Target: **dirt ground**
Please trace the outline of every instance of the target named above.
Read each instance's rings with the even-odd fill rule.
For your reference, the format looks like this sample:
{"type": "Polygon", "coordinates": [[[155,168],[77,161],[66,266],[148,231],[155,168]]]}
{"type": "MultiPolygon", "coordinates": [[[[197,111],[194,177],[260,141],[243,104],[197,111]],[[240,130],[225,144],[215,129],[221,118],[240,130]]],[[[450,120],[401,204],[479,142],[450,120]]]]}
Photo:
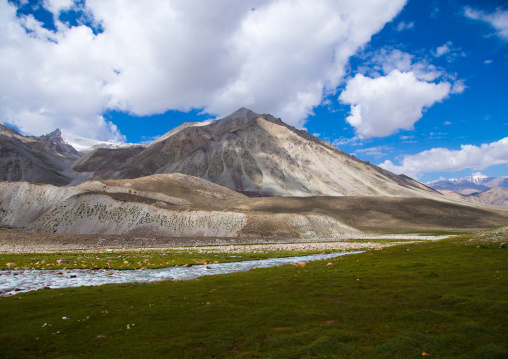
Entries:
{"type": "MultiPolygon", "coordinates": [[[[352,249],[370,247],[380,247],[378,243],[364,241],[368,239],[382,239],[387,238],[405,240],[433,240],[443,238],[447,236],[425,236],[414,234],[380,235],[374,234],[348,240],[326,239],[321,238],[311,239],[265,238],[224,238],[206,237],[180,238],[172,237],[146,238],[124,235],[69,234],[61,233],[28,233],[18,229],[10,229],[2,228],[0,232],[0,251],[5,253],[12,252],[36,252],[78,250],[135,249],[178,248],[187,248],[192,247],[206,250],[212,246],[217,247],[228,247],[228,251],[242,247],[249,246],[260,248],[260,244],[268,249],[279,250],[352,249]],[[354,242],[354,239],[362,239],[362,242],[354,242]]],[[[243,252],[248,248],[242,248],[243,252]]]]}

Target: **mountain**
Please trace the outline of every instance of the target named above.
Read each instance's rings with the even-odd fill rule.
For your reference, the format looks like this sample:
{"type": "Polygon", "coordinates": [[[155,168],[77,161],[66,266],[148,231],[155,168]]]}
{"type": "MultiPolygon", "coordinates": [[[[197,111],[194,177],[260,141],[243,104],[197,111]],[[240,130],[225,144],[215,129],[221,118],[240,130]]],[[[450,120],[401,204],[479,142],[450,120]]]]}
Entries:
{"type": "Polygon", "coordinates": [[[455,198],[477,203],[482,203],[497,206],[504,207],[508,207],[508,188],[500,187],[494,187],[481,192],[471,193],[473,194],[465,195],[453,191],[445,190],[440,191],[448,197],[455,198]]]}
{"type": "Polygon", "coordinates": [[[437,190],[442,190],[453,191],[464,195],[468,195],[473,193],[485,191],[491,188],[497,187],[508,188],[508,177],[491,177],[479,174],[479,175],[472,176],[456,179],[442,179],[427,183],[428,186],[437,190]]]}
{"type": "Polygon", "coordinates": [[[508,224],[508,211],[487,209],[477,204],[467,205],[426,198],[340,196],[251,198],[200,178],[175,173],[155,175],[133,179],[90,181],[71,187],[62,187],[24,182],[0,182],[0,225],[20,228],[29,232],[121,235],[130,238],[189,237],[222,238],[242,238],[250,240],[265,238],[276,240],[287,239],[325,239],[360,238],[370,232],[461,230],[497,227],[508,224]]]}
{"type": "Polygon", "coordinates": [[[90,179],[127,179],[165,173],[180,173],[198,177],[250,196],[313,196],[320,195],[341,196],[345,195],[376,196],[425,196],[436,193],[431,189],[405,176],[399,176],[349,155],[303,131],[290,126],[268,114],[259,115],[244,107],[224,118],[204,125],[185,124],[171,131],[144,149],[94,150],[73,165],[73,170],[90,179]]]}
{"type": "Polygon", "coordinates": [[[64,140],[62,134],[62,130],[56,128],[56,130],[48,134],[36,137],[32,136],[33,139],[43,142],[47,144],[48,148],[55,152],[59,153],[67,157],[76,159],[80,157],[81,155],[76,148],[64,140]]]}
{"type": "Polygon", "coordinates": [[[27,137],[8,127],[0,125],[0,180],[7,181],[23,181],[61,185],[67,185],[72,181],[72,177],[69,173],[71,163],[80,156],[73,148],[59,142],[53,142],[49,137],[39,138],[27,137]]]}
{"type": "Polygon", "coordinates": [[[171,130],[162,136],[158,138],[149,144],[149,146],[152,146],[167,139],[168,138],[189,127],[202,126],[206,125],[209,123],[197,122],[187,122],[182,124],[171,130]]]}

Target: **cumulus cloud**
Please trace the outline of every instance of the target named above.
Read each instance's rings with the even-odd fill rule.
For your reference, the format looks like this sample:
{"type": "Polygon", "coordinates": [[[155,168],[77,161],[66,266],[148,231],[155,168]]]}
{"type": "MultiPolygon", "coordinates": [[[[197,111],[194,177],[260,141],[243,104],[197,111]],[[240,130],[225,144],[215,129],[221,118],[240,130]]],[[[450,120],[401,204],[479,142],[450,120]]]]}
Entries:
{"type": "Polygon", "coordinates": [[[363,138],[388,136],[402,129],[413,129],[413,125],[422,117],[425,110],[434,104],[443,100],[451,94],[462,93],[466,88],[464,82],[455,78],[423,59],[417,59],[411,54],[395,49],[382,49],[372,54],[364,67],[353,78],[349,79],[345,89],[338,98],[341,102],[351,107],[350,115],[346,119],[349,124],[354,127],[357,135],[363,138]]]}
{"type": "Polygon", "coordinates": [[[388,159],[378,166],[398,174],[404,174],[414,178],[419,178],[423,173],[442,172],[449,172],[467,169],[482,170],[491,166],[508,163],[508,136],[498,141],[479,146],[469,145],[462,145],[460,150],[451,150],[444,148],[435,148],[413,155],[405,155],[398,166],[388,159]]]}
{"type": "Polygon", "coordinates": [[[446,82],[437,84],[419,80],[413,72],[402,72],[396,69],[387,75],[376,78],[371,78],[358,74],[348,82],[346,88],[341,94],[339,98],[341,102],[351,105],[351,115],[346,119],[355,129],[358,135],[365,137],[381,137],[390,135],[401,129],[412,129],[415,122],[423,116],[424,109],[447,97],[451,89],[451,85],[446,82]]]}
{"type": "Polygon", "coordinates": [[[85,4],[68,0],[44,0],[42,5],[54,15],[55,31],[49,31],[31,16],[16,17],[16,7],[7,0],[0,0],[0,118],[29,133],[42,134],[59,126],[92,138],[121,137],[113,125],[104,120],[101,114],[110,109],[145,115],[161,113],[171,109],[187,111],[195,107],[215,115],[226,115],[243,105],[256,111],[272,113],[297,126],[302,126],[306,118],[325,96],[334,92],[344,76],[344,69],[351,56],[400,12],[407,0],[340,0],[296,1],[274,0],[217,1],[179,0],[168,2],[153,0],[140,1],[132,0],[113,1],[89,0],[85,4]],[[88,18],[103,29],[99,33],[86,25],[72,26],[60,22],[58,14],[80,6],[88,18]]]}
{"type": "Polygon", "coordinates": [[[504,10],[499,8],[495,11],[491,13],[487,13],[480,10],[477,10],[470,7],[466,7],[464,11],[465,16],[471,19],[482,21],[487,23],[491,26],[496,30],[498,36],[508,42],[508,10],[504,10]]]}

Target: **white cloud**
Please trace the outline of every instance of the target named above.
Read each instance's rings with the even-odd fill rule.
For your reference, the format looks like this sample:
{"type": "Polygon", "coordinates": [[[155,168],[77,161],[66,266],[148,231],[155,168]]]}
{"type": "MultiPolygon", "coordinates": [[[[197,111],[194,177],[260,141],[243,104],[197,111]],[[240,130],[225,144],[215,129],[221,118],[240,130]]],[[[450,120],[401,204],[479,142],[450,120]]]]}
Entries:
{"type": "Polygon", "coordinates": [[[437,84],[419,80],[413,72],[402,72],[396,69],[386,76],[371,78],[358,74],[352,79],[348,81],[346,88],[341,94],[339,98],[343,103],[351,105],[351,115],[346,119],[355,129],[358,135],[365,137],[381,137],[390,135],[401,129],[412,129],[415,122],[422,117],[424,109],[447,97],[451,90],[451,85],[447,82],[442,82],[437,84]]]}
{"type": "Polygon", "coordinates": [[[459,94],[463,92],[467,87],[464,82],[463,80],[458,80],[453,83],[450,93],[455,94],[459,94]]]}
{"type": "Polygon", "coordinates": [[[412,29],[414,28],[414,22],[410,22],[408,23],[401,21],[403,22],[398,23],[396,30],[400,32],[400,31],[412,29]]]}
{"type": "Polygon", "coordinates": [[[428,81],[433,81],[444,74],[442,71],[438,69],[433,65],[422,59],[415,59],[414,55],[395,49],[391,50],[387,49],[382,49],[374,53],[370,62],[373,69],[381,72],[386,75],[396,69],[402,72],[412,72],[418,79],[428,81]]]}
{"type": "Polygon", "coordinates": [[[499,37],[507,41],[508,41],[508,10],[503,10],[499,8],[495,11],[491,13],[487,13],[479,10],[474,9],[470,7],[466,7],[464,11],[465,16],[471,19],[482,21],[487,23],[494,28],[495,28],[499,37]]]}
{"type": "Polygon", "coordinates": [[[423,112],[432,105],[445,99],[450,94],[462,93],[466,88],[463,80],[459,80],[433,65],[424,59],[419,59],[408,53],[395,49],[385,49],[367,54],[368,59],[364,67],[360,68],[360,73],[348,81],[345,89],[339,97],[340,102],[351,105],[351,115],[346,119],[349,124],[355,128],[357,135],[363,138],[388,136],[402,129],[413,129],[413,125],[423,116],[423,112]]]}
{"type": "Polygon", "coordinates": [[[453,43],[449,40],[448,42],[436,48],[436,50],[432,51],[432,54],[436,57],[441,57],[445,55],[447,55],[445,57],[448,62],[451,62],[458,57],[466,57],[466,54],[459,48],[457,48],[453,47],[453,43]]]}
{"type": "Polygon", "coordinates": [[[434,56],[439,57],[445,54],[450,52],[451,50],[450,46],[452,45],[452,42],[450,41],[441,46],[437,47],[436,51],[434,52],[434,56]]]}
{"type": "Polygon", "coordinates": [[[451,150],[444,148],[435,148],[413,155],[405,155],[399,165],[397,165],[388,160],[380,164],[380,167],[398,174],[404,174],[414,178],[418,178],[424,173],[457,171],[466,169],[483,170],[491,166],[508,163],[508,136],[498,141],[480,146],[468,145],[462,145],[460,150],[451,150]]]}
{"type": "Polygon", "coordinates": [[[58,13],[73,6],[71,0],[45,0],[43,6],[55,15],[57,32],[46,31],[33,17],[17,18],[15,7],[6,0],[0,0],[0,118],[27,132],[41,134],[60,126],[88,137],[101,138],[120,136],[100,115],[110,108],[139,115],[161,113],[170,109],[183,110],[202,108],[209,113],[225,116],[243,105],[261,113],[271,113],[294,125],[302,126],[306,118],[324,97],[335,90],[343,78],[345,67],[350,57],[401,10],[407,0],[321,0],[317,1],[253,0],[238,1],[228,0],[205,1],[193,0],[158,1],[118,0],[114,1],[88,0],[85,9],[88,17],[101,25],[103,32],[96,35],[90,28],[83,25],[70,28],[58,20],[58,13]]]}
{"type": "Polygon", "coordinates": [[[489,64],[493,63],[493,60],[486,60],[485,59],[484,64],[489,64]]]}
{"type": "Polygon", "coordinates": [[[382,157],[387,155],[389,151],[393,150],[393,148],[389,146],[383,145],[379,146],[377,146],[356,150],[353,154],[358,157],[364,155],[369,156],[373,156],[377,158],[382,157]]]}
{"type": "Polygon", "coordinates": [[[63,10],[69,9],[73,7],[75,1],[71,0],[43,0],[43,5],[47,10],[51,12],[56,16],[63,10]]]}
{"type": "Polygon", "coordinates": [[[349,138],[341,137],[337,139],[335,139],[330,143],[334,146],[338,148],[342,146],[356,146],[363,145],[363,139],[357,136],[353,136],[355,137],[349,138]]]}

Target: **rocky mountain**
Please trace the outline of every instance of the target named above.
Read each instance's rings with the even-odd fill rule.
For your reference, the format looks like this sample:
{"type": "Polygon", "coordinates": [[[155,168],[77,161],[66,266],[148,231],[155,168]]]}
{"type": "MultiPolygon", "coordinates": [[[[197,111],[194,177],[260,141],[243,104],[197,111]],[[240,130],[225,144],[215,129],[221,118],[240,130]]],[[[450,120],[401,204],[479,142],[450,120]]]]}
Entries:
{"type": "Polygon", "coordinates": [[[81,153],[73,146],[63,139],[62,130],[56,128],[56,130],[48,134],[36,137],[32,135],[32,139],[46,143],[49,149],[64,156],[72,159],[76,159],[81,157],[81,153]]]}
{"type": "Polygon", "coordinates": [[[442,190],[453,191],[464,195],[468,195],[473,193],[485,191],[491,188],[497,187],[508,188],[508,177],[491,177],[479,174],[473,176],[469,176],[457,179],[442,179],[427,183],[428,186],[437,190],[442,190]]]}
{"type": "Polygon", "coordinates": [[[127,179],[165,173],[180,173],[198,177],[239,192],[254,196],[313,196],[320,195],[341,196],[345,195],[362,196],[427,196],[433,190],[405,176],[399,176],[349,155],[301,130],[297,130],[271,115],[260,115],[242,107],[229,116],[206,125],[184,124],[166,134],[145,149],[121,149],[111,150],[99,149],[91,152],[74,163],[72,168],[77,174],[89,179],[127,179]]]}
{"type": "Polygon", "coordinates": [[[504,207],[508,207],[508,188],[500,187],[494,187],[484,191],[472,193],[468,195],[461,194],[453,191],[445,190],[440,191],[448,197],[455,198],[477,203],[489,204],[490,205],[504,207]]]}
{"type": "Polygon", "coordinates": [[[7,181],[23,181],[61,185],[67,185],[72,181],[72,177],[69,173],[71,163],[80,156],[74,149],[60,142],[53,142],[50,138],[51,134],[41,138],[27,137],[23,136],[14,130],[6,126],[0,125],[0,180],[7,181]]]}
{"type": "Polygon", "coordinates": [[[463,230],[470,228],[489,228],[508,224],[508,211],[496,211],[477,204],[466,205],[455,203],[443,196],[441,200],[424,198],[345,196],[251,198],[200,178],[179,174],[161,174],[133,179],[90,181],[71,187],[62,187],[24,182],[0,182],[0,226],[17,227],[29,232],[121,235],[127,238],[188,237],[221,238],[242,238],[256,240],[260,238],[289,239],[336,238],[361,238],[368,232],[463,230]]]}

